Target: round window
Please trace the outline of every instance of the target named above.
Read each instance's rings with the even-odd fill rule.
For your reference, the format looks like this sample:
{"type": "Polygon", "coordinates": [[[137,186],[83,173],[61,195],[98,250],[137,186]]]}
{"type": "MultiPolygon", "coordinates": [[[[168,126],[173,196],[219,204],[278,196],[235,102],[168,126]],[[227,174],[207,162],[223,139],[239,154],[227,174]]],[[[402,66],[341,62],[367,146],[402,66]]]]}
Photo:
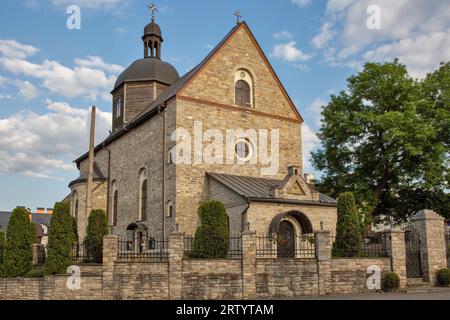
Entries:
{"type": "Polygon", "coordinates": [[[239,138],[236,143],[235,148],[235,153],[238,158],[242,161],[248,161],[252,158],[253,154],[253,149],[252,145],[248,139],[244,138],[239,138]]]}

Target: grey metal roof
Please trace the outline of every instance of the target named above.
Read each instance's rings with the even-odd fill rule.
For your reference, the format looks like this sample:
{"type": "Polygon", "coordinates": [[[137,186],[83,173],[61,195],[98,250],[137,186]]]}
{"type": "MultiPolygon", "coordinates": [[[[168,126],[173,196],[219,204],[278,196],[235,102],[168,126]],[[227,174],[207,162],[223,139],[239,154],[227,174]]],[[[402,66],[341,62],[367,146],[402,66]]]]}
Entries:
{"type": "Polygon", "coordinates": [[[162,33],[160,28],[159,25],[152,21],[153,22],[151,22],[145,26],[144,31],[144,36],[147,35],[156,35],[160,37],[162,37],[162,33]]]}
{"type": "MultiPolygon", "coordinates": [[[[32,222],[36,224],[43,224],[49,226],[52,215],[48,214],[44,214],[32,213],[32,222]]],[[[10,212],[0,211],[0,231],[6,232],[9,221],[12,214],[12,212],[10,212]]]]}
{"type": "Polygon", "coordinates": [[[170,63],[162,61],[159,59],[150,57],[148,58],[139,59],[134,62],[126,69],[119,75],[114,86],[114,90],[115,90],[124,83],[128,82],[141,81],[156,81],[167,85],[171,85],[175,83],[180,77],[177,70],[170,63]]]}
{"type": "MultiPolygon", "coordinates": [[[[275,202],[279,201],[286,202],[288,199],[274,198],[272,194],[273,189],[282,185],[285,180],[269,179],[257,177],[240,176],[208,172],[207,176],[211,177],[220,182],[224,185],[238,194],[248,199],[254,199],[252,200],[260,199],[271,200],[275,202]]],[[[330,204],[336,204],[336,201],[330,197],[320,193],[320,201],[317,203],[330,204]]],[[[313,202],[311,201],[298,201],[301,202],[313,202]]],[[[288,200],[292,202],[294,200],[288,200]]]]}
{"type": "MultiPolygon", "coordinates": [[[[94,162],[94,166],[93,177],[94,181],[102,181],[107,179],[103,174],[101,170],[96,162],[94,162]]],[[[80,172],[80,176],[76,179],[69,183],[69,187],[74,184],[84,182],[88,181],[87,180],[87,172],[80,172]]]]}

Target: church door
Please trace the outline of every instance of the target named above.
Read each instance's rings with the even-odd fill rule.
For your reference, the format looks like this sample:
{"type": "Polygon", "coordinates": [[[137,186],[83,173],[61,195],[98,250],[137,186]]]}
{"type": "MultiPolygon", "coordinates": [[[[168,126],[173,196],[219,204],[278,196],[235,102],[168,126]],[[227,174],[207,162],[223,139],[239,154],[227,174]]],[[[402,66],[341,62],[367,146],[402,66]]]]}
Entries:
{"type": "Polygon", "coordinates": [[[295,233],[294,228],[290,222],[286,221],[281,221],[279,227],[277,243],[277,254],[279,258],[295,258],[295,233]]]}

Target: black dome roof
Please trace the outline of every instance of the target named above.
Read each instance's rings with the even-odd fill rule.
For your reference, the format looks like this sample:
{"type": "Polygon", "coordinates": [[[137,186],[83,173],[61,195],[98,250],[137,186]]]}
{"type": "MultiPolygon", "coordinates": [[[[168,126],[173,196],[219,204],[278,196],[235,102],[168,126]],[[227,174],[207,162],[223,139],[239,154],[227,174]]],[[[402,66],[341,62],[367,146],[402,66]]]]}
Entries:
{"type": "Polygon", "coordinates": [[[177,71],[171,64],[162,61],[156,58],[143,58],[145,59],[140,59],[131,64],[131,66],[124,70],[119,76],[114,86],[114,90],[118,88],[122,84],[126,82],[141,81],[157,81],[170,86],[180,78],[180,77],[177,71]]]}

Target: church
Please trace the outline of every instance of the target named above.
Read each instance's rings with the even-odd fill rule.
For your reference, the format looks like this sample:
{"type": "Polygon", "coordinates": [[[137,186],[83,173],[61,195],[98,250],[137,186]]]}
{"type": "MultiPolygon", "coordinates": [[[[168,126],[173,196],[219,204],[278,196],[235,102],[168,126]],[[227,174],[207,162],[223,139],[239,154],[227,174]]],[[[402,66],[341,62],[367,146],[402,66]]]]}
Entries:
{"type": "MultiPolygon", "coordinates": [[[[197,213],[199,202],[207,200],[219,200],[224,203],[228,214],[230,234],[236,235],[245,230],[253,230],[260,234],[282,234],[288,238],[322,229],[335,231],[337,217],[336,200],[318,192],[303,176],[302,159],[302,117],[280,81],[266,56],[245,21],[239,21],[206,57],[198,65],[181,77],[175,67],[164,61],[163,33],[153,14],[151,22],[145,26],[143,37],[143,58],[135,61],[119,76],[112,90],[112,133],[94,149],[92,208],[104,210],[107,214],[110,234],[126,237],[132,234],[165,240],[174,229],[193,236],[200,222],[197,213]],[[211,142],[221,136],[226,137],[227,152],[215,150],[212,161],[203,161],[202,153],[212,153],[211,142]],[[267,153],[271,153],[270,158],[277,164],[267,171],[268,162],[261,161],[267,153]],[[180,132],[190,137],[184,140],[185,149],[179,150],[180,132]],[[261,146],[264,134],[270,132],[269,146],[261,146]],[[226,133],[231,130],[242,133],[229,137],[226,133]],[[200,137],[195,137],[200,129],[200,137]]],[[[80,238],[85,237],[88,218],[86,204],[89,152],[75,160],[80,176],[69,184],[71,213],[77,220],[80,238]]]]}

